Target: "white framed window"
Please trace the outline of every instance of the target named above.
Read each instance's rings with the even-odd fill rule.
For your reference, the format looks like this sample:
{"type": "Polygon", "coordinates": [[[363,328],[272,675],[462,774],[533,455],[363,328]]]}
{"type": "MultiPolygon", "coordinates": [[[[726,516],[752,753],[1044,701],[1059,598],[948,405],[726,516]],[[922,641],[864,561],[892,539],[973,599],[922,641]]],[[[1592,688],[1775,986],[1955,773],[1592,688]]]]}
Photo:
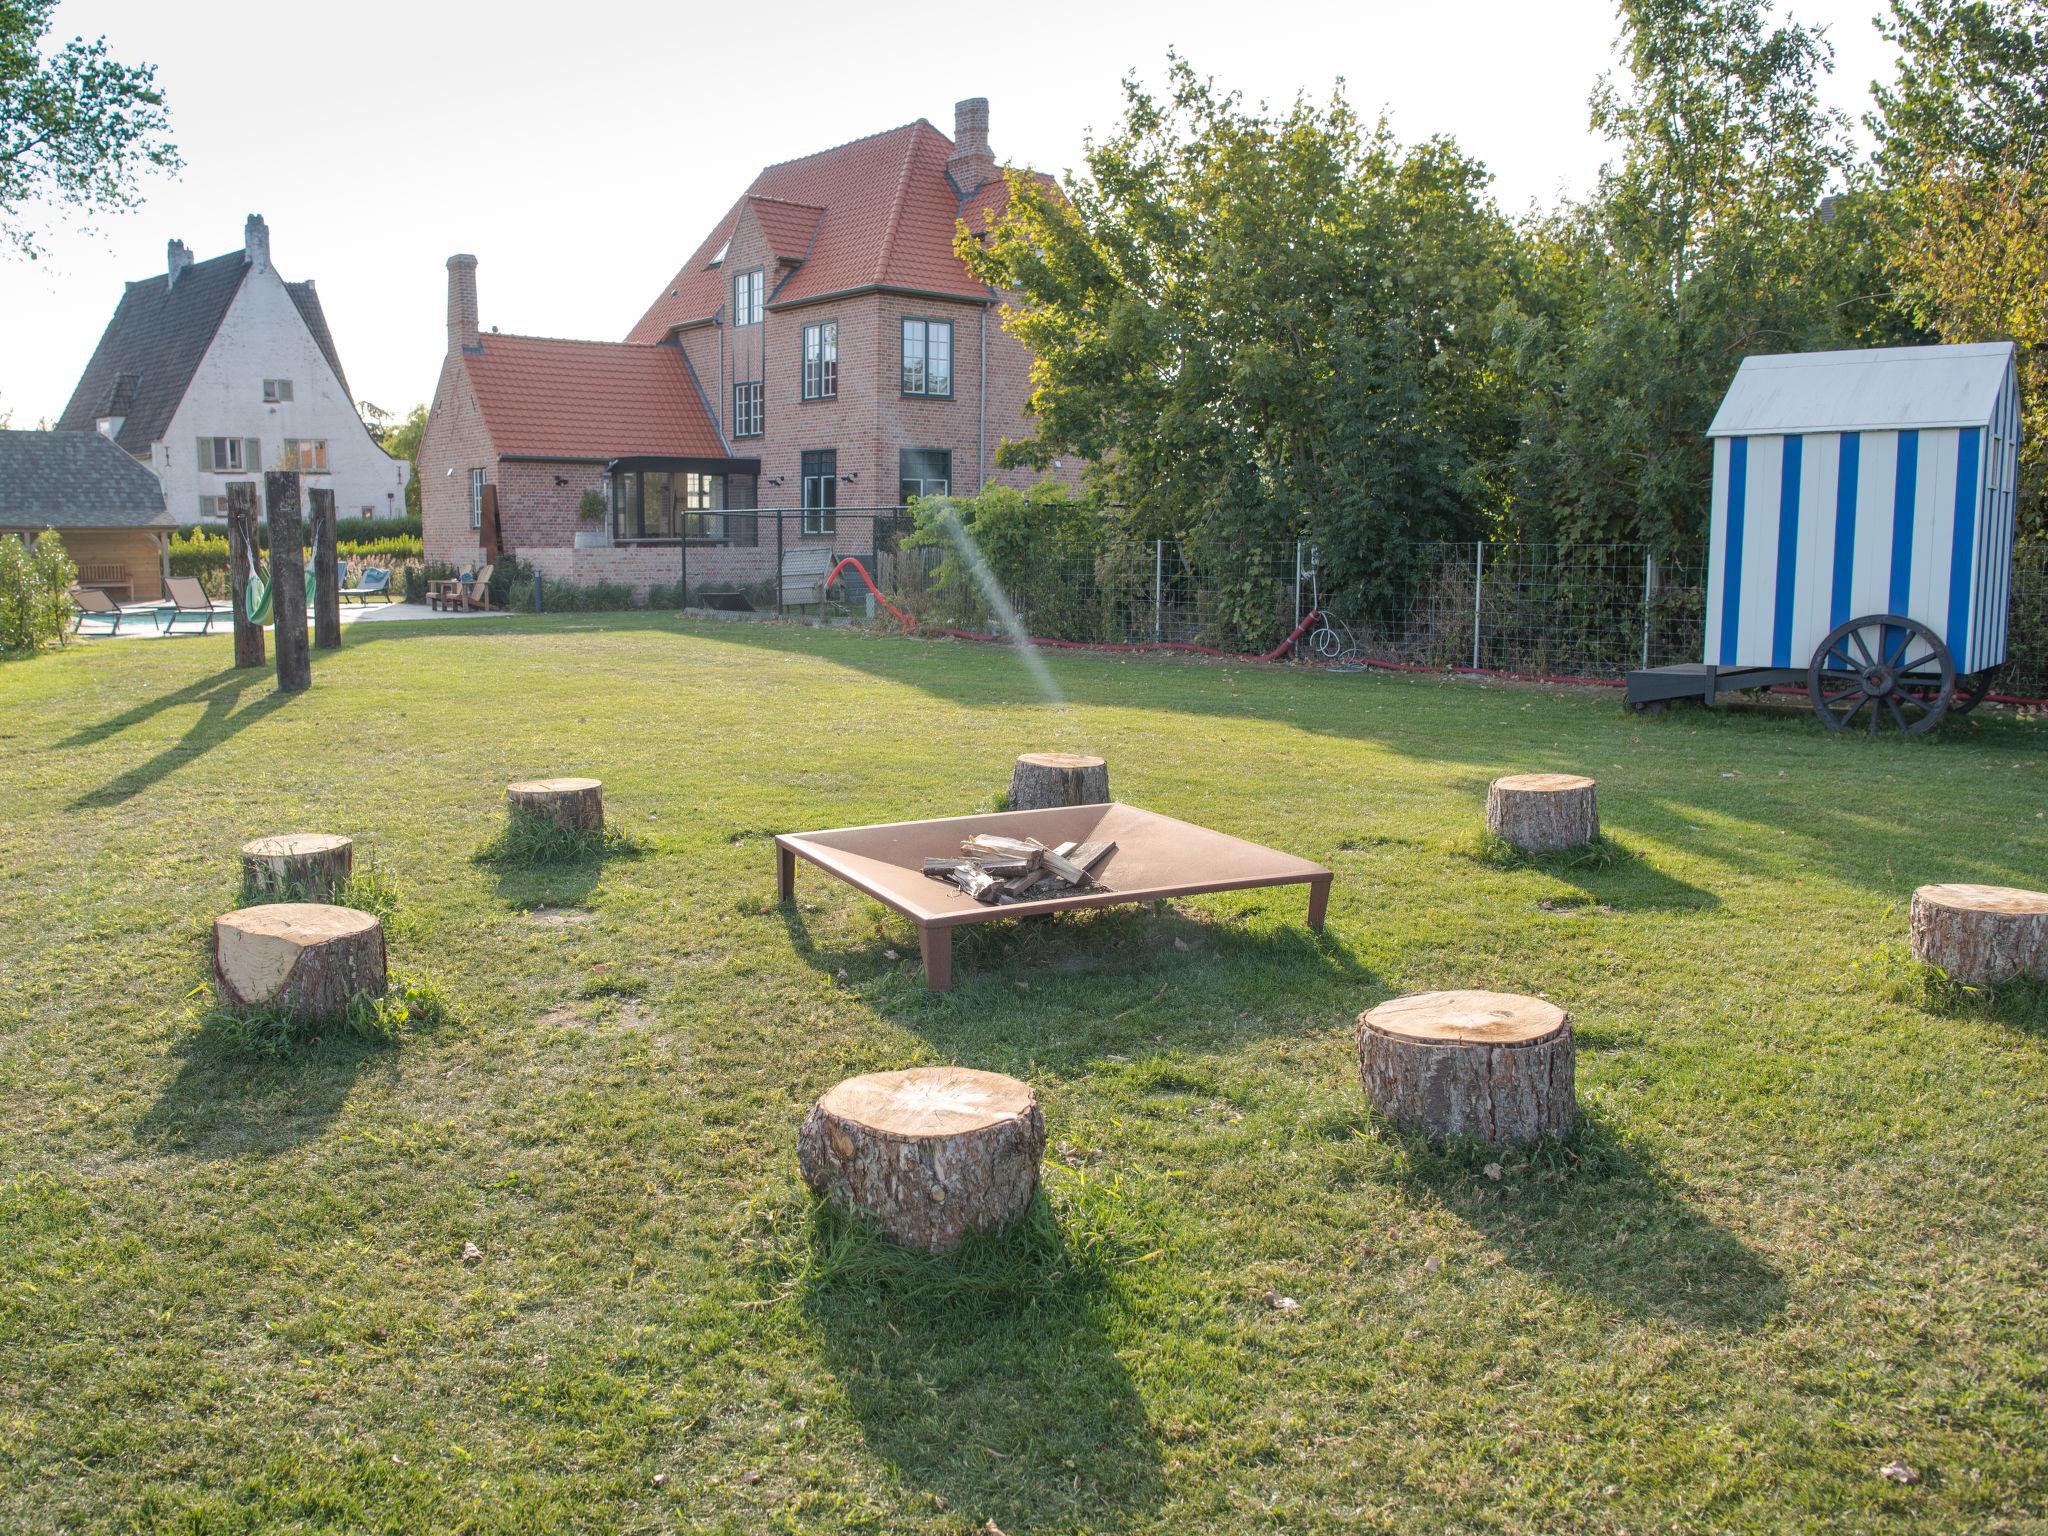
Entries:
{"type": "Polygon", "coordinates": [[[474,468],[470,473],[470,527],[474,530],[481,529],[484,497],[485,477],[486,473],[483,468],[474,468]]]}
{"type": "Polygon", "coordinates": [[[735,438],[761,435],[763,428],[762,384],[759,380],[735,384],[733,395],[733,434],[735,438]]]}
{"type": "Polygon", "coordinates": [[[277,403],[293,401],[293,382],[289,379],[264,379],[263,384],[263,400],[267,403],[277,403]]]}
{"type": "Polygon", "coordinates": [[[763,270],[756,269],[735,274],[732,280],[732,323],[736,328],[759,323],[762,315],[763,297],[763,270]]]}
{"type": "Polygon", "coordinates": [[[936,497],[950,494],[951,454],[949,450],[905,450],[899,452],[899,500],[906,505],[915,497],[936,497]]]}
{"type": "Polygon", "coordinates": [[[800,462],[801,477],[802,532],[805,536],[836,533],[836,490],[838,479],[836,468],[836,450],[803,451],[800,462]]]}
{"type": "Polygon", "coordinates": [[[953,327],[950,322],[905,316],[902,322],[902,394],[947,397],[953,394],[951,367],[953,344],[953,327]]]}
{"type": "Polygon", "coordinates": [[[324,473],[328,470],[327,440],[297,440],[287,439],[285,445],[286,462],[288,467],[303,473],[324,473]]]}
{"type": "Polygon", "coordinates": [[[224,520],[228,516],[229,506],[227,497],[208,494],[202,494],[198,497],[199,515],[202,520],[224,520]]]}
{"type": "Polygon", "coordinates": [[[836,398],[837,342],[837,321],[827,321],[803,327],[802,399],[807,400],[836,398]]]}
{"type": "Polygon", "coordinates": [[[259,468],[261,461],[259,440],[230,437],[202,437],[197,440],[196,461],[200,470],[221,473],[242,473],[259,468]]]}

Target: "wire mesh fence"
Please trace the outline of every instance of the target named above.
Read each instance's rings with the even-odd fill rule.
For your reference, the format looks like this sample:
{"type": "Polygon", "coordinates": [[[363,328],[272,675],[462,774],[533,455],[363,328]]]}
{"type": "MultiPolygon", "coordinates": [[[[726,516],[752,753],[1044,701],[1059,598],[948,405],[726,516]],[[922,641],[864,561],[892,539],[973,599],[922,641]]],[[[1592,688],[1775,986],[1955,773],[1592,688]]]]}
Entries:
{"type": "MultiPolygon", "coordinates": [[[[1245,654],[1267,653],[1315,614],[1295,653],[1310,658],[1593,680],[1616,680],[1631,669],[1702,659],[1705,606],[1704,551],[1688,561],[1656,557],[1642,545],[1402,542],[1381,549],[1368,576],[1339,581],[1306,540],[1219,551],[1186,539],[1137,539],[1106,523],[1079,536],[1011,538],[991,551],[939,532],[901,507],[755,509],[689,529],[691,537],[650,558],[674,564],[659,588],[662,604],[785,613],[828,620],[876,618],[884,602],[906,612],[918,626],[1099,644],[1178,644],[1245,654]],[[875,588],[850,569],[827,581],[827,574],[846,556],[858,560],[875,588]]],[[[2009,659],[1995,681],[1996,692],[2025,697],[2048,697],[2048,545],[2017,550],[2010,585],[2009,659]]],[[[643,585],[638,570],[620,576],[643,585]]]]}

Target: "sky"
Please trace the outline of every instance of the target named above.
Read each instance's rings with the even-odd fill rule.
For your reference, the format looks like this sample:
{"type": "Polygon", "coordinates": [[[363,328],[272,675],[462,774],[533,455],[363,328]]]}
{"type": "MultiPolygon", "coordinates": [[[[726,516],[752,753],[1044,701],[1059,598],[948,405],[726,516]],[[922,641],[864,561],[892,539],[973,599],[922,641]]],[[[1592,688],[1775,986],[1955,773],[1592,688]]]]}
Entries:
{"type": "MultiPolygon", "coordinates": [[[[0,412],[24,428],[59,415],[126,283],[162,272],[167,240],[181,237],[202,260],[239,247],[248,212],[267,218],[274,262],[288,280],[314,278],[356,397],[399,415],[430,398],[445,345],[445,257],[460,250],[478,256],[481,323],[515,333],[619,339],[760,167],[925,117],[950,135],[958,98],[988,97],[993,149],[1005,161],[1060,173],[1079,164],[1086,135],[1115,127],[1127,73],[1158,83],[1170,48],[1251,101],[1326,95],[1338,77],[1361,112],[1384,110],[1404,142],[1448,133],[1494,173],[1496,198],[1512,213],[1590,188],[1605,151],[1588,130],[1587,95],[1612,60],[1615,15],[1608,0],[1356,0],[1346,4],[1043,0],[1026,7],[793,0],[774,6],[665,0],[578,0],[578,4],[436,0],[373,8],[314,0],[62,0],[51,38],[105,35],[116,57],[156,65],[185,169],[147,181],[141,207],[80,226],[45,219],[47,254],[32,263],[0,250],[0,412]]],[[[1792,14],[1829,27],[1838,62],[1824,97],[1860,118],[1872,79],[1891,75],[1890,52],[1871,23],[1883,0],[1812,0],[1792,14]]]]}

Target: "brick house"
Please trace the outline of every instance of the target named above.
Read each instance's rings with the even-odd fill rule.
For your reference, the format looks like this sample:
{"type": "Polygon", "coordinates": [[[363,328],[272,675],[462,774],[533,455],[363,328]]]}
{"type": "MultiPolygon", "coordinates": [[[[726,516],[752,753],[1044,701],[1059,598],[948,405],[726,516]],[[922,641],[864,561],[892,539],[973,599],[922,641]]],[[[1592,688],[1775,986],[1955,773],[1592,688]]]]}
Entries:
{"type": "Polygon", "coordinates": [[[996,469],[998,444],[1028,434],[1029,355],[1000,322],[1001,294],[974,279],[952,249],[958,220],[978,229],[1003,211],[1009,190],[988,143],[988,102],[959,102],[953,139],[920,121],[765,169],[705,237],[622,342],[569,342],[479,331],[473,257],[450,258],[448,352],[420,452],[427,556],[454,563],[512,553],[553,576],[581,580],[742,584],[773,574],[777,550],[812,543],[845,555],[873,553],[876,509],[897,507],[909,497],[1030,482],[1035,472],[996,469]],[[601,529],[577,524],[576,503],[597,488],[609,508],[601,529]]]}

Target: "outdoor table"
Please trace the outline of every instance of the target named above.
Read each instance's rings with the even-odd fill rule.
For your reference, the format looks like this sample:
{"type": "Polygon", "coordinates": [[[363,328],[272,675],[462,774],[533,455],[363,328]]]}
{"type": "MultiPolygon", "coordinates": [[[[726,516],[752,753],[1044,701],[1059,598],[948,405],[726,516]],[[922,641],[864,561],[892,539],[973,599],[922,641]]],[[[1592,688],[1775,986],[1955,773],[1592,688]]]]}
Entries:
{"type": "Polygon", "coordinates": [[[1308,926],[1321,931],[1333,873],[1317,863],[1120,802],[863,826],[777,835],[778,898],[793,900],[796,858],[802,857],[916,923],[928,987],[941,991],[951,989],[951,934],[957,926],[1105,905],[1142,903],[1192,894],[1299,883],[1309,886],[1308,926]],[[963,838],[979,833],[1034,839],[1051,848],[1067,842],[1113,841],[1117,848],[1095,871],[1100,888],[993,905],[981,904],[955,886],[923,875],[926,858],[958,857],[963,838]]]}

